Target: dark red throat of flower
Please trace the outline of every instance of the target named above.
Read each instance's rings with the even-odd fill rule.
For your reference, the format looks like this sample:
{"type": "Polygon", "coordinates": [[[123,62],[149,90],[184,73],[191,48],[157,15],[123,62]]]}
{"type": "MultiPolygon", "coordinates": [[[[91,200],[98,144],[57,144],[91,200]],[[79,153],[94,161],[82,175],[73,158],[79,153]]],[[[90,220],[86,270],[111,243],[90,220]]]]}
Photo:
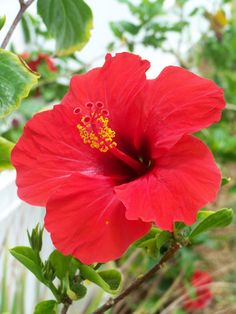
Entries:
{"type": "Polygon", "coordinates": [[[133,169],[138,174],[143,174],[147,170],[146,166],[142,163],[134,159],[128,155],[121,151],[116,147],[113,148],[109,151],[116,157],[125,163],[133,169]]]}
{"type": "Polygon", "coordinates": [[[81,115],[81,119],[77,126],[79,130],[80,135],[84,143],[89,145],[92,148],[98,149],[100,152],[104,153],[108,152],[110,153],[133,169],[136,173],[141,174],[145,172],[147,168],[146,165],[135,159],[131,157],[117,148],[117,144],[115,141],[115,131],[109,127],[109,112],[104,108],[104,104],[100,101],[95,103],[90,102],[86,104],[88,110],[88,114],[82,116],[80,108],[75,108],[74,113],[81,115]]]}

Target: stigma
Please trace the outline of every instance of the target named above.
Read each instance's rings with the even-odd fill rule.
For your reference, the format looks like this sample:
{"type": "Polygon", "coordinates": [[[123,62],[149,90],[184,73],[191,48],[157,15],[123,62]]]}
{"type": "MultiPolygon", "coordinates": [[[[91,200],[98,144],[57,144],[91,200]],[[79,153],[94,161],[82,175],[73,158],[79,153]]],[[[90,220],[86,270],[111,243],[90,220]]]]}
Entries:
{"type": "Polygon", "coordinates": [[[80,136],[84,143],[89,145],[92,148],[98,149],[101,152],[106,152],[111,149],[117,146],[117,144],[114,140],[116,134],[114,130],[109,127],[109,114],[108,110],[104,109],[104,104],[100,101],[95,103],[89,102],[86,105],[88,114],[84,115],[81,114],[80,108],[75,108],[73,113],[81,115],[81,120],[77,125],[78,131],[79,129],[80,136]]]}

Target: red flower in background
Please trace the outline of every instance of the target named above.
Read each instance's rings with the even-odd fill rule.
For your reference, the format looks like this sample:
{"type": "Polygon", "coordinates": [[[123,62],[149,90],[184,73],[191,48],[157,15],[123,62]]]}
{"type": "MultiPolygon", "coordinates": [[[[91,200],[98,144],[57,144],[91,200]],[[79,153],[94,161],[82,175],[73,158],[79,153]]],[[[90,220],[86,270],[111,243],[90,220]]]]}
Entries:
{"type": "Polygon", "coordinates": [[[18,196],[32,205],[46,206],[45,226],[50,233],[55,247],[63,253],[74,255],[84,263],[105,262],[120,257],[131,243],[148,232],[152,222],[162,229],[172,231],[175,221],[181,221],[189,225],[195,223],[197,211],[206,203],[214,201],[221,182],[221,176],[210,151],[206,145],[190,134],[210,125],[219,120],[225,104],[222,90],[210,80],[201,78],[182,68],[171,66],[164,69],[156,79],[147,80],[145,74],[149,66],[149,62],[129,53],[121,53],[113,57],[107,55],[105,64],[101,68],[96,68],[83,75],[77,75],[72,78],[69,90],[60,105],[54,106],[53,110],[37,113],[26,125],[23,134],[12,152],[12,161],[17,171],[18,196]]]}
{"type": "Polygon", "coordinates": [[[33,71],[37,72],[38,70],[38,66],[44,62],[47,64],[47,67],[50,72],[56,72],[57,70],[57,68],[52,58],[46,54],[42,53],[39,53],[36,59],[31,59],[29,53],[25,52],[21,54],[21,57],[26,61],[28,65],[32,70],[33,71]]]}
{"type": "Polygon", "coordinates": [[[191,286],[194,288],[195,292],[195,297],[193,298],[192,299],[189,295],[185,300],[184,305],[184,309],[188,311],[199,310],[205,308],[211,301],[213,297],[213,296],[210,289],[210,284],[212,283],[212,279],[211,275],[207,272],[206,271],[196,270],[193,274],[190,280],[191,286]]]}

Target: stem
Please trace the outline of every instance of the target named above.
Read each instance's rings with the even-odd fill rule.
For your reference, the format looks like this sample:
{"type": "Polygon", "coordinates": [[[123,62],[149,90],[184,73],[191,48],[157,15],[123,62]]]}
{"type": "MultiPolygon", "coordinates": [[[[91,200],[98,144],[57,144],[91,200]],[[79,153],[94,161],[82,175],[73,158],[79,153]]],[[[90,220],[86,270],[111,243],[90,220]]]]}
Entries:
{"type": "Polygon", "coordinates": [[[4,49],[5,49],[16,27],[19,22],[20,21],[23,14],[27,9],[34,1],[35,0],[29,0],[26,2],[22,1],[24,0],[19,0],[20,6],[20,8],[15,18],[6,35],[1,45],[1,48],[4,49]]]}
{"type": "Polygon", "coordinates": [[[66,314],[69,308],[72,303],[71,299],[68,297],[67,296],[63,302],[63,307],[61,311],[61,314],[66,314]]]}
{"type": "Polygon", "coordinates": [[[58,290],[52,282],[47,283],[49,284],[45,284],[51,291],[57,300],[58,302],[60,299],[60,295],[58,294],[58,290]]]}
{"type": "Polygon", "coordinates": [[[70,304],[69,303],[65,303],[62,309],[61,314],[66,314],[69,308],[70,304]]]}
{"type": "Polygon", "coordinates": [[[145,274],[140,276],[126,289],[119,295],[115,298],[113,299],[109,299],[106,303],[96,310],[93,314],[102,314],[107,310],[111,308],[116,304],[122,300],[135,290],[146,281],[152,278],[155,273],[160,270],[165,263],[173,257],[180,248],[181,246],[179,243],[175,242],[164,255],[161,259],[159,263],[157,264],[152,268],[145,274]]]}

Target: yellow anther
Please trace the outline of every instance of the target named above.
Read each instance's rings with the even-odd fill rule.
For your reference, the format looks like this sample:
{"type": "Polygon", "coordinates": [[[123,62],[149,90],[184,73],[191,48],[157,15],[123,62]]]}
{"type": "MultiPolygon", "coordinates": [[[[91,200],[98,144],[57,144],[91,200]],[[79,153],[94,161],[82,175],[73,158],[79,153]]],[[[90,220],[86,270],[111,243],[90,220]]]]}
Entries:
{"type": "Polygon", "coordinates": [[[89,144],[91,148],[93,148],[97,149],[101,152],[106,152],[117,145],[115,141],[113,140],[115,136],[115,131],[111,129],[108,125],[109,121],[108,117],[104,117],[101,113],[94,112],[90,114],[90,117],[84,116],[81,118],[81,122],[77,125],[78,130],[79,128],[80,135],[82,139],[85,144],[89,144]]]}

